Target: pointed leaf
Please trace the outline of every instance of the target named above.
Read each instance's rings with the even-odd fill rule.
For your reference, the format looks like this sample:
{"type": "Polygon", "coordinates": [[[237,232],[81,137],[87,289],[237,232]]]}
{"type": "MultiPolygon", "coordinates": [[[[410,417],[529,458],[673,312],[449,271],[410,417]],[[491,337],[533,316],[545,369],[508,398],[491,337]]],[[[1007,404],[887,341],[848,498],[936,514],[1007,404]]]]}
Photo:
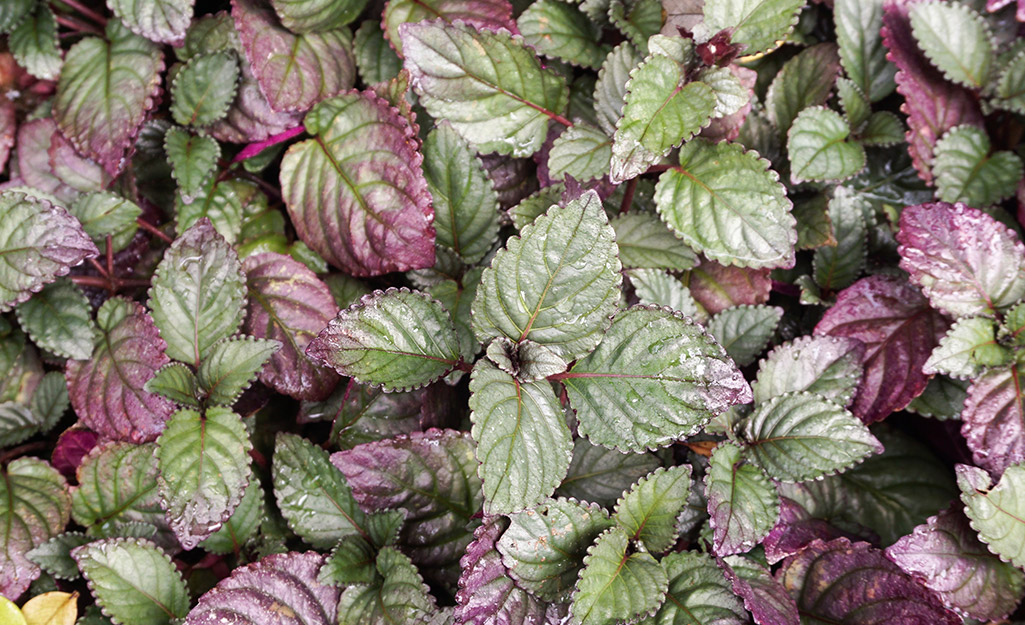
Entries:
{"type": "Polygon", "coordinates": [[[365,20],[356,31],[354,37],[354,50],[355,62],[364,83],[368,85],[373,85],[387,81],[397,76],[402,67],[402,62],[385,38],[380,23],[375,20],[365,20]]]}
{"type": "Polygon", "coordinates": [[[147,392],[158,394],[180,405],[199,408],[201,396],[195,374],[189,366],[182,363],[170,363],[160,368],[149,381],[147,381],[144,387],[147,392]]]}
{"type": "Polygon", "coordinates": [[[761,404],[785,393],[807,391],[818,395],[844,406],[848,405],[853,397],[862,373],[862,363],[865,351],[864,345],[855,339],[824,336],[806,336],[775,347],[761,362],[756,379],[752,386],[755,404],[761,404]]]}
{"type": "Polygon", "coordinates": [[[710,34],[725,29],[732,29],[731,40],[733,44],[747,44],[743,51],[747,54],[754,54],[776,47],[778,41],[786,38],[797,23],[799,13],[804,4],[803,0],[705,0],[703,29],[710,34]]]}
{"type": "Polygon", "coordinates": [[[171,89],[171,113],[175,121],[182,125],[205,126],[221,119],[227,114],[229,108],[235,97],[239,73],[237,57],[231,49],[218,52],[194,56],[175,74],[171,89]]]}
{"type": "Polygon", "coordinates": [[[305,118],[306,130],[317,138],[292,145],[284,156],[281,167],[282,194],[299,237],[331,264],[354,276],[364,276],[429,267],[434,264],[434,232],[428,187],[420,167],[423,158],[415,149],[415,131],[396,110],[371,94],[350,93],[326,101],[314,108],[305,118]]]}
{"type": "Polygon", "coordinates": [[[630,42],[623,42],[614,48],[607,56],[600,69],[594,92],[594,106],[599,126],[609,135],[615,134],[616,125],[622,114],[627,91],[626,86],[632,70],[644,59],[630,42]]]}
{"type": "Polygon", "coordinates": [[[26,406],[13,402],[0,403],[0,447],[11,447],[38,433],[42,424],[39,418],[26,406]]]}
{"type": "Polygon", "coordinates": [[[127,27],[135,33],[152,41],[162,43],[179,44],[184,40],[193,12],[194,0],[107,0],[107,5],[122,22],[127,27]]]}
{"type": "Polygon", "coordinates": [[[659,461],[655,455],[648,453],[626,454],[589,443],[585,438],[580,438],[575,441],[572,459],[567,476],[557,490],[556,494],[584,501],[592,501],[606,508],[611,508],[623,492],[633,484],[659,467],[659,461]]]}
{"type": "Polygon", "coordinates": [[[858,142],[848,141],[850,129],[841,115],[825,107],[809,107],[801,112],[794,121],[788,134],[787,148],[792,167],[791,180],[796,183],[804,181],[834,181],[843,180],[857,174],[865,167],[866,159],[864,148],[858,142]]]}
{"type": "Polygon", "coordinates": [[[729,581],[734,593],[744,601],[744,607],[751,612],[757,625],[796,625],[800,622],[797,607],[782,585],[773,578],[771,571],[753,560],[742,556],[730,556],[716,561],[729,581]]]}
{"type": "Polygon", "coordinates": [[[676,520],[690,493],[691,469],[689,465],[681,465],[665,469],[658,469],[635,483],[616,503],[613,519],[632,541],[640,541],[650,553],[663,553],[674,545],[678,534],[676,520]]]}
{"type": "MultiPolygon", "coordinates": [[[[177,182],[183,201],[192,202],[199,195],[213,173],[221,154],[220,145],[212,138],[206,135],[191,135],[186,130],[173,126],[165,133],[164,148],[172,168],[172,174],[177,182]]],[[[179,213],[179,222],[183,221],[179,213]]],[[[183,231],[182,224],[178,228],[183,231]]]]}
{"type": "Polygon", "coordinates": [[[37,346],[64,357],[83,360],[89,358],[93,350],[93,345],[98,333],[91,316],[91,307],[88,300],[78,287],[67,281],[59,281],[44,287],[42,291],[16,308],[19,324],[37,346]]]}
{"type": "Polygon", "coordinates": [[[76,476],[79,485],[71,489],[72,515],[76,523],[86,527],[99,526],[116,527],[131,523],[142,523],[155,526],[160,530],[166,530],[168,526],[160,503],[157,477],[159,470],[155,444],[149,443],[140,445],[118,442],[107,442],[93,448],[83,460],[77,470],[76,476]]]}
{"type": "Polygon", "coordinates": [[[688,143],[680,150],[679,167],[671,168],[660,176],[655,195],[656,206],[662,218],[690,247],[721,263],[746,267],[767,267],[792,266],[794,262],[794,245],[797,241],[796,222],[790,213],[792,206],[775,172],[769,169],[769,163],[752,151],[745,151],[741,145],[725,142],[716,144],[700,139],[688,143]]]}
{"type": "Polygon", "coordinates": [[[549,177],[553,180],[564,180],[568,175],[576,180],[585,181],[603,177],[608,173],[611,154],[611,139],[601,130],[584,122],[579,122],[562,133],[552,144],[548,159],[549,177]]]}
{"type": "Polygon", "coordinates": [[[1011,357],[1011,353],[995,341],[996,326],[992,320],[981,317],[962,318],[955,323],[933,351],[923,368],[924,373],[943,373],[959,379],[969,380],[976,379],[986,367],[999,366],[1007,363],[1011,357]]]}
{"type": "Polygon", "coordinates": [[[852,130],[860,132],[867,122],[871,114],[871,104],[868,98],[859,86],[849,78],[837,78],[836,83],[837,96],[840,102],[844,116],[852,130]]]}
{"type": "Polygon", "coordinates": [[[834,18],[840,58],[847,75],[862,92],[873,102],[878,101],[893,91],[895,69],[887,60],[880,33],[883,11],[883,0],[834,0],[834,18]]]}
{"type": "Polygon", "coordinates": [[[138,205],[109,191],[82,195],[68,209],[71,214],[80,221],[82,228],[96,245],[104,245],[107,235],[111,236],[112,249],[117,252],[128,246],[138,229],[136,218],[141,216],[142,210],[138,205]]]}
{"type": "Polygon", "coordinates": [[[1021,492],[1025,485],[1025,465],[1017,464],[1006,467],[997,484],[993,484],[990,475],[981,469],[967,465],[956,465],[958,485],[961,490],[961,500],[965,505],[964,512],[970,520],[972,529],[977,530],[979,540],[1003,561],[1021,568],[1025,562],[1025,513],[1021,492]]]}
{"type": "Polygon", "coordinates": [[[764,350],[775,333],[783,314],[782,308],[761,305],[759,306],[739,306],[727,309],[714,316],[707,324],[707,330],[726,351],[729,356],[740,366],[746,366],[754,362],[759,354],[764,350]]]}
{"type": "Polygon", "coordinates": [[[35,77],[45,80],[56,80],[59,76],[63,61],[57,38],[58,33],[56,20],[53,10],[46,4],[38,3],[33,14],[26,18],[9,34],[8,45],[17,62],[35,77]]]}
{"type": "Polygon", "coordinates": [[[232,44],[238,53],[241,72],[241,79],[238,85],[236,97],[225,117],[210,126],[210,132],[218,140],[237,143],[257,142],[267,140],[301,125],[302,115],[289,112],[281,112],[274,110],[261,90],[260,84],[250,64],[243,56],[240,44],[232,44]]]}
{"type": "Polygon", "coordinates": [[[710,522],[713,529],[713,547],[717,555],[724,556],[749,551],[763,539],[776,524],[779,516],[780,502],[775,486],[760,468],[743,460],[741,447],[731,444],[722,444],[713,452],[705,482],[710,522]]]}
{"type": "Polygon", "coordinates": [[[930,1],[916,4],[910,9],[910,20],[915,39],[927,57],[950,80],[971,88],[979,88],[987,84],[995,57],[993,35],[984,19],[967,5],[930,1]]]}
{"type": "Polygon", "coordinates": [[[266,196],[261,193],[254,183],[239,179],[220,180],[215,176],[210,175],[200,181],[201,187],[191,199],[185,193],[183,181],[179,178],[179,192],[176,196],[175,208],[177,213],[176,232],[183,233],[205,217],[209,219],[219,234],[230,243],[250,242],[261,235],[271,235],[284,230],[284,219],[280,212],[268,209],[266,196]],[[245,226],[250,228],[243,232],[245,226]]]}
{"type": "Polygon", "coordinates": [[[538,0],[530,5],[516,20],[516,24],[526,43],[545,56],[561,59],[574,65],[598,69],[610,50],[600,42],[601,29],[587,19],[577,6],[555,0],[538,0]]]}
{"type": "Polygon", "coordinates": [[[616,234],[617,245],[623,266],[627,268],[655,268],[673,270],[685,270],[693,267],[697,260],[695,253],[653,214],[632,212],[618,216],[610,222],[616,234]]]}
{"type": "Polygon", "coordinates": [[[571,608],[572,622],[581,625],[611,625],[653,614],[664,599],[668,583],[665,571],[649,553],[637,552],[627,555],[629,537],[621,528],[611,528],[601,535],[588,551],[573,598],[571,608]]]}
{"type": "Polygon", "coordinates": [[[852,191],[847,187],[837,187],[834,192],[834,196],[829,202],[828,213],[836,241],[835,247],[825,246],[815,250],[813,262],[813,276],[817,284],[824,289],[837,290],[851,285],[861,274],[866,264],[868,243],[867,239],[868,229],[865,215],[870,214],[871,204],[867,197],[852,191]]]}
{"type": "Polygon", "coordinates": [[[376,568],[380,578],[379,582],[370,586],[351,585],[343,592],[338,605],[338,622],[348,625],[372,625],[388,623],[421,623],[435,610],[434,602],[416,567],[406,555],[391,547],[384,547],[377,555],[376,568]]]}
{"type": "Polygon", "coordinates": [[[658,625],[741,625],[748,622],[748,617],[740,600],[733,594],[729,583],[711,558],[701,553],[685,551],[669,554],[661,562],[669,581],[667,597],[653,621],[658,625]]]}
{"type": "Polygon", "coordinates": [[[781,137],[785,137],[799,113],[810,106],[820,106],[826,104],[840,68],[840,61],[835,43],[822,43],[805,49],[785,63],[770,85],[765,97],[768,117],[776,127],[781,137]]]}
{"type": "Polygon", "coordinates": [[[903,142],[905,134],[903,122],[891,111],[877,111],[870,116],[863,129],[859,130],[859,139],[864,146],[893,146],[903,142]]]}
{"type": "Polygon", "coordinates": [[[255,339],[245,337],[222,340],[213,345],[209,353],[203,360],[198,371],[198,383],[206,393],[208,402],[215,405],[231,405],[253,381],[266,363],[282,346],[280,341],[255,339]]]}
{"type": "Polygon", "coordinates": [[[80,575],[76,562],[72,559],[70,552],[75,548],[93,541],[93,539],[79,532],[64,532],[46,541],[26,554],[31,561],[39,566],[46,572],[58,579],[73,580],[78,579],[80,575]]]}
{"type": "Polygon", "coordinates": [[[946,202],[964,202],[972,206],[989,206],[1012,196],[1023,173],[1023,165],[1019,156],[1009,151],[991,152],[990,140],[984,130],[966,125],[956,127],[948,131],[935,145],[933,171],[938,192],[937,197],[946,202]]]}

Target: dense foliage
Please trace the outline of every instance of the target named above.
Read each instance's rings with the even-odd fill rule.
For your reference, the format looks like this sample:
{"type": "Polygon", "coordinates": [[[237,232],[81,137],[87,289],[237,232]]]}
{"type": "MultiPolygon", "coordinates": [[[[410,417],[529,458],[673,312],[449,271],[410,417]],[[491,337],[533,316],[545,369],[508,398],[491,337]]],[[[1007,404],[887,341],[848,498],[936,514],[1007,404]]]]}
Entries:
{"type": "Polygon", "coordinates": [[[1023,138],[1025,123],[1025,0],[533,0],[17,0],[0,0],[0,465],[0,622],[5,625],[424,624],[512,625],[975,624],[1025,617],[1025,285],[1023,138]]]}

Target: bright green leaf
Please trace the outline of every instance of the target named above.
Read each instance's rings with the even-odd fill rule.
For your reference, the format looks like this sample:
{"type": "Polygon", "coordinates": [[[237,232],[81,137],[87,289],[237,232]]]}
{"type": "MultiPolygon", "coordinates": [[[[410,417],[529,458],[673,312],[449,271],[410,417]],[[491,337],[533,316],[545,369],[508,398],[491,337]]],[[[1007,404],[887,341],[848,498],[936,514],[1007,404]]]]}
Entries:
{"type": "MultiPolygon", "coordinates": [[[[578,122],[556,138],[552,145],[548,158],[549,176],[552,180],[562,180],[568,175],[579,181],[586,181],[602,177],[608,173],[611,154],[611,139],[601,130],[584,122],[578,122]]],[[[556,0],[552,3],[564,4],[556,0]]]]}
{"type": "Polygon", "coordinates": [[[584,567],[580,574],[570,610],[574,624],[585,625],[612,625],[652,614],[663,601],[668,585],[666,573],[656,560],[648,553],[642,552],[627,553],[629,538],[621,528],[611,528],[599,537],[584,559],[584,567]]]}
{"type": "Polygon", "coordinates": [[[631,540],[642,542],[647,551],[658,554],[664,552],[674,545],[679,534],[676,520],[690,493],[691,469],[689,465],[680,465],[664,469],[658,469],[635,483],[616,503],[613,519],[631,540]]]}
{"type": "Polygon", "coordinates": [[[995,54],[993,36],[986,21],[968,5],[934,0],[913,5],[910,9],[910,21],[915,38],[929,60],[944,73],[948,79],[971,88],[980,88],[988,84],[995,54]]]}
{"type": "Polygon", "coordinates": [[[171,127],[165,134],[164,147],[183,202],[191,204],[209,182],[217,166],[217,162],[221,155],[220,144],[208,135],[193,135],[180,127],[171,127]]]}
{"type": "Polygon", "coordinates": [[[79,288],[66,279],[49,284],[29,300],[18,305],[16,310],[19,324],[37,346],[64,357],[84,361],[91,356],[98,331],[92,319],[92,308],[89,301],[79,288]]]}
{"type": "Polygon", "coordinates": [[[170,363],[157,370],[152,378],[146,382],[144,387],[147,392],[159,394],[180,405],[199,407],[201,396],[195,374],[189,366],[182,363],[170,363]]]}
{"type": "Polygon", "coordinates": [[[923,372],[929,374],[936,373],[945,374],[958,379],[972,380],[978,377],[986,367],[1000,366],[1007,363],[1012,357],[1012,353],[996,341],[996,326],[993,320],[983,317],[970,317],[960,319],[953,325],[930,355],[923,367],[923,372]]]}
{"type": "Polygon", "coordinates": [[[208,403],[216,405],[231,405],[243,391],[247,389],[269,358],[282,347],[280,341],[256,339],[249,337],[224,339],[214,344],[198,369],[198,384],[206,394],[208,403]]]}
{"type": "Polygon", "coordinates": [[[936,144],[934,152],[933,172],[935,176],[939,199],[949,202],[963,202],[975,207],[985,207],[999,202],[1013,195],[1023,174],[1022,160],[1017,154],[1007,151],[992,152],[989,137],[983,129],[965,125],[950,129],[936,144]]]}
{"type": "Polygon", "coordinates": [[[864,149],[859,143],[848,140],[850,133],[847,123],[841,115],[827,108],[818,106],[804,109],[794,121],[789,132],[787,146],[792,168],[791,178],[796,183],[804,181],[838,181],[854,176],[865,168],[866,158],[864,149]]]}

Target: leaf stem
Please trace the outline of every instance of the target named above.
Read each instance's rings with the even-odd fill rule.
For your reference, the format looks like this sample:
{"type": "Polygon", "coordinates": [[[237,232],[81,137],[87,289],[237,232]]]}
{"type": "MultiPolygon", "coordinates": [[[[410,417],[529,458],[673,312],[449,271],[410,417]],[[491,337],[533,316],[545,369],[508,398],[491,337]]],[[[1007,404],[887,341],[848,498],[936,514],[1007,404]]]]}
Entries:
{"type": "Polygon", "coordinates": [[[5,464],[10,460],[19,457],[28,452],[44,449],[51,444],[46,441],[33,441],[4,451],[0,456],[0,464],[5,464]]]}
{"type": "MultiPolygon", "coordinates": [[[[60,3],[76,11],[95,22],[105,28],[107,23],[107,18],[103,15],[84,5],[77,0],[60,0],[60,3]]],[[[58,15],[58,20],[61,18],[58,15]]]]}
{"type": "Polygon", "coordinates": [[[76,33],[86,33],[98,36],[103,36],[103,33],[98,29],[91,25],[63,15],[56,15],[55,18],[57,23],[76,33]]]}
{"type": "Polygon", "coordinates": [[[157,227],[143,219],[140,217],[136,219],[136,221],[139,227],[165,242],[169,244],[173,243],[172,239],[157,227]]]}
{"type": "Polygon", "coordinates": [[[637,176],[628,181],[620,207],[620,214],[626,214],[631,207],[638,181],[637,176]]]}

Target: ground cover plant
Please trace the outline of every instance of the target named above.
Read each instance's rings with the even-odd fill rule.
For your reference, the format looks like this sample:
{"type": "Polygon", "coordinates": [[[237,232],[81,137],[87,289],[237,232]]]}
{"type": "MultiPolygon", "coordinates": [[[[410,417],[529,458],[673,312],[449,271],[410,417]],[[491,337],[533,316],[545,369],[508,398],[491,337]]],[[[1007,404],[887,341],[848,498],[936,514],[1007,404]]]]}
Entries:
{"type": "Polygon", "coordinates": [[[6,0],[0,3],[0,556],[0,619],[2,625],[427,624],[515,625],[958,624],[1023,622],[1025,585],[1025,266],[1022,138],[1025,107],[1025,2],[910,0],[282,0],[6,0]]]}

